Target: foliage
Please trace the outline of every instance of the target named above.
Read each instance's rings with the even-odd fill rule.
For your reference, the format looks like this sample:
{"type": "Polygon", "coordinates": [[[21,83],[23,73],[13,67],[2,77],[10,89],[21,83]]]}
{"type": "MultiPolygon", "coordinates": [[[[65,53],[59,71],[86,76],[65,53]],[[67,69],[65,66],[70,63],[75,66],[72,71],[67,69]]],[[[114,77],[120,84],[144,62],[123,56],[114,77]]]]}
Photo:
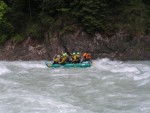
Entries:
{"type": "Polygon", "coordinates": [[[33,25],[29,25],[26,30],[26,34],[31,37],[35,37],[33,38],[37,37],[35,38],[41,38],[43,34],[42,33],[42,29],[40,25],[36,24],[31,24],[33,25]]]}
{"type": "Polygon", "coordinates": [[[0,35],[0,44],[1,44],[5,42],[6,42],[7,36],[5,35],[0,35]]]}
{"type": "Polygon", "coordinates": [[[3,21],[3,17],[6,12],[7,8],[7,6],[4,2],[0,0],[0,23],[3,21]]]}
{"type": "MultiPolygon", "coordinates": [[[[10,38],[16,34],[25,34],[33,36],[38,38],[43,37],[45,32],[50,31],[57,31],[62,33],[66,33],[72,31],[74,31],[75,27],[79,27],[89,34],[93,35],[98,32],[117,32],[120,30],[128,30],[133,33],[144,34],[150,34],[150,1],[148,0],[91,0],[8,0],[0,0],[0,26],[1,24],[0,33],[1,37],[6,38],[5,40],[10,38]]],[[[0,39],[3,40],[5,39],[0,39]]]]}
{"type": "Polygon", "coordinates": [[[8,6],[2,1],[0,1],[0,43],[2,43],[6,42],[13,33],[14,28],[12,24],[8,21],[7,13],[9,10],[8,6]]]}
{"type": "Polygon", "coordinates": [[[16,35],[12,37],[13,42],[20,42],[24,40],[24,39],[20,34],[16,34],[16,35]]]}

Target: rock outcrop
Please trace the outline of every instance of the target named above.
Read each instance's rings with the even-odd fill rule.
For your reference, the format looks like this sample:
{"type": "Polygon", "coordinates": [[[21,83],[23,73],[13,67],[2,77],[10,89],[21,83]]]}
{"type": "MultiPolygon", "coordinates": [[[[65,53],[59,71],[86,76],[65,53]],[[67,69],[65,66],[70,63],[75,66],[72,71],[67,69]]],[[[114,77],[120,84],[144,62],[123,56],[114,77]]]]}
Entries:
{"type": "Polygon", "coordinates": [[[82,52],[87,51],[91,53],[94,59],[99,58],[104,58],[106,57],[111,59],[120,60],[150,60],[150,36],[143,36],[139,35],[139,36],[128,34],[124,32],[120,32],[112,35],[110,36],[103,34],[97,34],[93,37],[90,37],[86,34],[80,30],[77,31],[77,32],[60,37],[59,35],[57,38],[57,35],[53,37],[53,36],[45,38],[46,39],[42,41],[33,39],[29,37],[24,41],[21,43],[15,43],[11,40],[6,43],[2,46],[0,48],[0,60],[48,60],[52,59],[55,54],[59,54],[63,51],[70,53],[76,51],[82,52]]]}

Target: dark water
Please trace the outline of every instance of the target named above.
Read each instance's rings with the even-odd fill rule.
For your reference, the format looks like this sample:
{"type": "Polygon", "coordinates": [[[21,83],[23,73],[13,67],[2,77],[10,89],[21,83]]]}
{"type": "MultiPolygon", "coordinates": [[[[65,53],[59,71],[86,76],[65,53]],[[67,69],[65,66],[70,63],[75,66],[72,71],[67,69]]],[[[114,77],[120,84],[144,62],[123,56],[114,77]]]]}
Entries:
{"type": "Polygon", "coordinates": [[[66,69],[62,68],[53,69],[45,67],[44,61],[33,62],[29,62],[17,61],[13,62],[1,61],[0,64],[0,113],[150,113],[150,61],[133,62],[129,62],[111,61],[107,59],[99,59],[101,60],[96,60],[91,68],[70,68],[66,69]]]}

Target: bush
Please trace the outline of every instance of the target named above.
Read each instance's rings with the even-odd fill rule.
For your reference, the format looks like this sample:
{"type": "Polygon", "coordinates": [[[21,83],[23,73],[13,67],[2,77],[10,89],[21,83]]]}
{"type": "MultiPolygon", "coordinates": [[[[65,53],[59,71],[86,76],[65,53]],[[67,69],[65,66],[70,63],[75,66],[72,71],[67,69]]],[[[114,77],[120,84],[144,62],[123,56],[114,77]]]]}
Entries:
{"type": "Polygon", "coordinates": [[[13,42],[20,42],[24,40],[24,38],[19,34],[17,34],[13,37],[12,38],[13,42]]]}
{"type": "Polygon", "coordinates": [[[7,37],[6,35],[0,35],[0,44],[4,43],[5,41],[6,43],[7,37]]]}
{"type": "Polygon", "coordinates": [[[27,27],[26,32],[27,35],[34,38],[42,38],[43,36],[43,34],[41,26],[38,24],[32,24],[32,25],[27,27]]]}

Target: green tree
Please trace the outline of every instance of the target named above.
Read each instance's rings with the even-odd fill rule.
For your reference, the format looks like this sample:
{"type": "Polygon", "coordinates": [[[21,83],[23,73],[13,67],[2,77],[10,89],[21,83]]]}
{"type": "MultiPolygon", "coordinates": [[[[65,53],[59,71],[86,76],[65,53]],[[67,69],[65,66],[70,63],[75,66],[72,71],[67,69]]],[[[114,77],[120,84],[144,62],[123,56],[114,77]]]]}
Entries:
{"type": "Polygon", "coordinates": [[[0,1],[0,24],[4,19],[4,14],[6,13],[7,9],[7,5],[2,1],[0,1]]]}
{"type": "MultiPolygon", "coordinates": [[[[114,33],[112,32],[117,32],[120,30],[124,30],[128,29],[128,31],[135,33],[140,33],[142,34],[150,32],[150,1],[148,0],[91,0],[0,0],[0,23],[1,25],[0,30],[0,34],[3,39],[8,39],[16,35],[29,35],[37,38],[42,37],[45,32],[53,33],[56,32],[61,34],[70,33],[78,28],[82,28],[85,32],[93,35],[98,32],[105,32],[105,33],[109,32],[114,33]]],[[[20,38],[15,38],[18,39],[20,38]]]]}
{"type": "Polygon", "coordinates": [[[6,41],[13,32],[13,26],[11,25],[12,24],[7,21],[7,16],[6,15],[9,9],[6,4],[2,1],[0,1],[0,27],[1,25],[0,30],[0,43],[2,43],[6,41]]]}

